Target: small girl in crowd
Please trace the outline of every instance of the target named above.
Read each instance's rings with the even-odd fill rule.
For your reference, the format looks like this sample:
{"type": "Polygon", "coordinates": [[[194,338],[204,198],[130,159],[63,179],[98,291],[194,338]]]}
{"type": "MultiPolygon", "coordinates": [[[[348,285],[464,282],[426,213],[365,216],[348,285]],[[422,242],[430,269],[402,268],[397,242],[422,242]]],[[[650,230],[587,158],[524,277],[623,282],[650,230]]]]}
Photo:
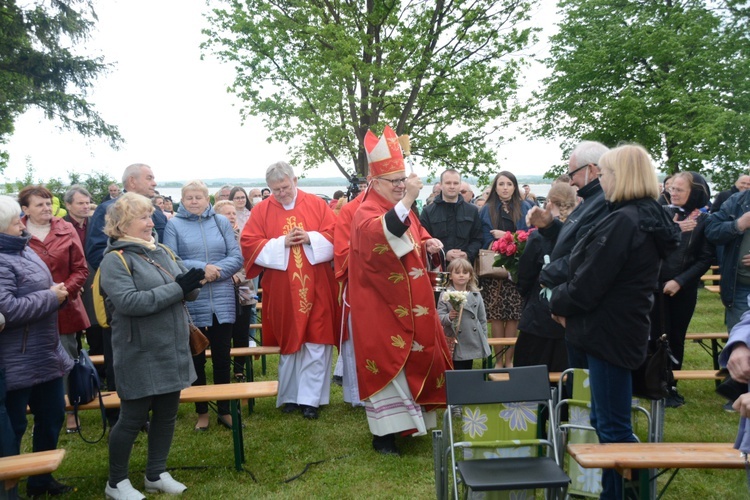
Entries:
{"type": "Polygon", "coordinates": [[[449,301],[444,300],[442,296],[438,304],[438,313],[449,343],[453,340],[457,341],[453,355],[454,369],[472,369],[473,359],[482,359],[490,356],[490,349],[487,339],[487,324],[485,307],[477,283],[477,279],[472,266],[468,260],[461,258],[452,260],[447,269],[450,281],[448,291],[458,291],[467,292],[457,333],[454,327],[454,322],[459,318],[459,311],[454,308],[449,301]]]}

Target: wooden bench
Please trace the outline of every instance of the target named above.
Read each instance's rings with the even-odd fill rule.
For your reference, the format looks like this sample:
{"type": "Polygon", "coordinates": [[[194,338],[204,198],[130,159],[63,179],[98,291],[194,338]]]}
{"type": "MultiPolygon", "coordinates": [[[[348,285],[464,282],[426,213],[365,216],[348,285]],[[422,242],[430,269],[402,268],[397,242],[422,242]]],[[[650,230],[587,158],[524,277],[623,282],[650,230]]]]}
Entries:
{"type": "MultiPolygon", "coordinates": [[[[626,478],[631,478],[633,469],[674,469],[672,476],[667,482],[664,489],[668,487],[680,468],[717,469],[740,469],[745,467],[745,461],[731,443],[678,443],[660,442],[658,443],[620,443],[598,444],[567,444],[567,452],[584,468],[602,468],[615,469],[626,478]]],[[[649,474],[640,474],[640,488],[641,498],[648,498],[651,491],[649,474]]],[[[663,490],[657,498],[662,498],[663,490]]]]}
{"type": "Polygon", "coordinates": [[[711,355],[714,369],[717,370],[720,368],[719,361],[719,356],[723,347],[723,345],[728,339],[728,333],[724,332],[719,332],[715,333],[695,333],[686,335],[686,341],[689,340],[698,343],[705,351],[711,355]],[[705,342],[710,340],[710,346],[705,342]]]}
{"type": "Polygon", "coordinates": [[[58,469],[66,453],[65,449],[56,449],[47,451],[28,453],[0,458],[0,484],[0,488],[8,489],[14,486],[20,478],[28,476],[51,473],[58,469]]]}
{"type": "MultiPolygon", "coordinates": [[[[250,382],[214,385],[194,386],[182,390],[180,394],[180,403],[188,403],[230,400],[230,415],[232,415],[232,427],[235,467],[238,471],[242,470],[242,465],[245,461],[240,400],[254,400],[255,398],[276,396],[278,392],[278,381],[259,381],[250,382]]],[[[102,398],[105,408],[120,408],[121,400],[116,392],[102,392],[102,398]]],[[[100,405],[97,397],[92,402],[79,406],[79,410],[100,410],[100,405]]],[[[72,411],[73,407],[66,402],[66,410],[72,411]]],[[[250,412],[253,409],[249,404],[250,412]]]]}
{"type": "MultiPolygon", "coordinates": [[[[254,381],[254,374],[253,365],[251,357],[256,356],[262,356],[280,354],[280,347],[276,346],[257,346],[253,347],[244,347],[232,348],[230,351],[230,356],[235,357],[246,357],[246,379],[251,382],[254,381]]],[[[93,364],[100,365],[104,363],[104,355],[90,355],[93,364]]],[[[212,356],[210,348],[205,351],[207,359],[212,356]]],[[[265,370],[262,371],[265,375],[265,370]]]]}

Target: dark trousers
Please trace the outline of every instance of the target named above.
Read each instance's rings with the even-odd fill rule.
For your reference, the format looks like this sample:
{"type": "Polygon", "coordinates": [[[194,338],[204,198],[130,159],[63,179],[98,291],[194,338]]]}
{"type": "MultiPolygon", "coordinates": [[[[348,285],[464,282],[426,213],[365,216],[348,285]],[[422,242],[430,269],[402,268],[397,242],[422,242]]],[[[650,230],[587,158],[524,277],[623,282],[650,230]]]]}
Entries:
{"type": "MultiPolygon", "coordinates": [[[[230,382],[231,361],[230,354],[233,323],[220,324],[213,314],[213,324],[208,327],[202,327],[201,330],[209,340],[212,354],[213,372],[213,378],[214,384],[225,384],[230,382]]],[[[193,357],[197,378],[193,385],[206,385],[206,379],[205,366],[206,362],[205,351],[193,357]]],[[[217,405],[219,415],[226,415],[230,414],[228,401],[219,401],[217,405]]],[[[208,412],[208,404],[204,402],[196,403],[196,413],[203,414],[208,412]]]]}
{"type": "MultiPolygon", "coordinates": [[[[102,331],[102,347],[104,358],[104,367],[107,391],[116,391],[116,383],[113,365],[112,338],[112,333],[111,328],[104,328],[102,331]]],[[[111,408],[106,410],[106,416],[110,427],[113,427],[117,421],[120,412],[119,408],[111,408]]]]}
{"type": "MultiPolygon", "coordinates": [[[[63,386],[63,378],[59,377],[50,381],[38,384],[28,388],[7,391],[6,402],[6,407],[15,436],[15,454],[20,454],[20,443],[27,427],[26,410],[28,406],[34,417],[32,448],[33,452],[52,450],[56,449],[61,428],[65,419],[65,404],[63,386]]],[[[51,473],[28,477],[28,486],[43,488],[51,482],[52,478],[51,473]]]]}
{"type": "Polygon", "coordinates": [[[128,478],[129,462],[133,446],[144,421],[148,419],[149,411],[152,410],[151,424],[148,436],[148,459],[146,467],[146,476],[152,478],[156,478],[162,473],[166,471],[166,464],[173,437],[179,403],[180,391],[131,400],[122,400],[120,418],[110,433],[109,440],[109,481],[112,486],[123,480],[128,478]]]}
{"type": "MultiPolygon", "coordinates": [[[[249,305],[245,306],[239,306],[240,312],[232,328],[232,347],[248,347],[250,334],[249,327],[250,323],[255,323],[257,317],[255,305],[249,305]]],[[[238,356],[234,358],[233,365],[233,374],[243,374],[246,358],[238,356]]]]}
{"type": "Polygon", "coordinates": [[[671,351],[677,363],[673,365],[673,369],[680,370],[683,362],[685,337],[697,303],[697,286],[682,287],[679,292],[673,296],[667,296],[661,293],[655,294],[654,305],[651,312],[651,339],[659,338],[662,333],[666,333],[671,351]]]}

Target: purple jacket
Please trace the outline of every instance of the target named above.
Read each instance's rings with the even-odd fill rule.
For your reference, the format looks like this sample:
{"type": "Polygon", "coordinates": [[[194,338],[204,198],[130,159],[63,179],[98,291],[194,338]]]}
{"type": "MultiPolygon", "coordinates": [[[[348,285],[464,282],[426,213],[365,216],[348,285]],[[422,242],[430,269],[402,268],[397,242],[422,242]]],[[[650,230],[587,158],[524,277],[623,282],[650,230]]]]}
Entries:
{"type": "Polygon", "coordinates": [[[71,370],[73,362],[60,345],[57,321],[58,300],[50,288],[54,282],[48,268],[28,245],[31,236],[26,232],[19,237],[0,233],[0,312],[5,316],[6,326],[0,334],[0,368],[6,369],[7,391],[26,388],[61,377],[71,370]]]}

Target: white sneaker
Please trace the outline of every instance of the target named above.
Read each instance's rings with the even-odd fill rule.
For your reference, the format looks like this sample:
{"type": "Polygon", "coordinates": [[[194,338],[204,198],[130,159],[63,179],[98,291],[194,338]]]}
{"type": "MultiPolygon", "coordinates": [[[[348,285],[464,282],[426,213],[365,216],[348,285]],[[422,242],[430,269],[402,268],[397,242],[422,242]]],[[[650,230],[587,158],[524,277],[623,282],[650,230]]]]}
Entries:
{"type": "Polygon", "coordinates": [[[150,493],[161,492],[177,495],[183,493],[187,488],[187,486],[173,479],[167,471],[160,474],[160,479],[152,482],[145,478],[145,490],[150,493]]]}
{"type": "Polygon", "coordinates": [[[107,499],[118,500],[142,500],[146,498],[142,493],[134,488],[128,478],[119,482],[114,488],[110,486],[108,481],[105,490],[105,495],[107,499]]]}

